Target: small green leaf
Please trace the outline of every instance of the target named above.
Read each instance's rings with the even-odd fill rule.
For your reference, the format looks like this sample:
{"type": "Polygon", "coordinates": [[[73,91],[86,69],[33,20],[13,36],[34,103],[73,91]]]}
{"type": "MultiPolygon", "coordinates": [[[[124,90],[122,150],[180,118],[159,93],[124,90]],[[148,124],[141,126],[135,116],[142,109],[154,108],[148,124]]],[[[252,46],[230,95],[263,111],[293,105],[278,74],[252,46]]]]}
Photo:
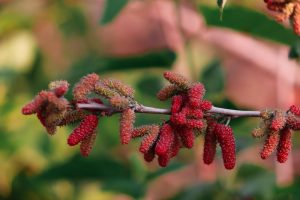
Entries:
{"type": "Polygon", "coordinates": [[[104,13],[100,21],[100,24],[103,25],[107,24],[113,20],[127,3],[128,3],[128,0],[106,0],[105,6],[104,13]]]}

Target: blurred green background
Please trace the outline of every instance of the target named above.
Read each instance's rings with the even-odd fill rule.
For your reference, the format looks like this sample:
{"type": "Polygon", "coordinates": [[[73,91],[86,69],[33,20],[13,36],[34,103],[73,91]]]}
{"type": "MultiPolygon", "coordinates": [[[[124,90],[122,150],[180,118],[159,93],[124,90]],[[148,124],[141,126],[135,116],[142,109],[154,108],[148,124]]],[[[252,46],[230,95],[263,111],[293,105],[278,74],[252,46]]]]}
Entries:
{"type": "MultiPolygon", "coordinates": [[[[194,49],[193,45],[196,41],[183,31],[179,30],[177,36],[172,37],[165,33],[175,31],[160,22],[155,13],[146,17],[147,26],[158,26],[157,30],[164,30],[163,34],[155,32],[145,37],[151,41],[140,40],[144,37],[132,37],[136,34],[144,34],[145,29],[138,24],[131,24],[133,19],[138,20],[149,5],[156,1],[102,0],[0,0],[0,199],[32,200],[37,199],[76,199],[80,200],[107,199],[282,199],[296,199],[300,194],[300,180],[295,174],[292,182],[284,186],[276,184],[275,168],[258,161],[259,157],[257,151],[254,160],[240,162],[234,171],[224,171],[218,151],[218,161],[212,167],[202,166],[202,137],[198,138],[195,150],[184,150],[167,168],[161,168],[155,163],[146,164],[138,151],[139,142],[135,141],[125,146],[120,146],[118,130],[118,115],[101,119],[96,144],[89,158],[81,158],[78,147],[70,148],[65,141],[73,127],[60,128],[56,135],[49,137],[36,118],[22,116],[20,112],[22,106],[31,99],[39,91],[46,88],[49,82],[56,79],[66,79],[73,84],[86,73],[97,72],[100,76],[117,78],[133,86],[136,90],[136,100],[148,106],[167,107],[170,102],[162,103],[155,98],[155,94],[165,83],[161,75],[163,71],[173,69],[196,81],[203,81],[207,88],[206,97],[213,101],[216,106],[243,109],[226,96],[226,71],[223,67],[222,59],[210,49],[206,51],[194,49]],[[129,18],[120,19],[126,14],[124,10],[130,4],[145,4],[142,6],[132,5],[132,12],[128,11],[129,18]],[[135,34],[122,33],[124,27],[118,28],[118,22],[130,31],[135,27],[135,34]],[[182,40],[175,39],[179,35],[182,40]],[[180,60],[186,63],[180,65],[180,60]]],[[[292,31],[278,24],[261,12],[263,3],[259,1],[231,1],[224,11],[223,22],[219,21],[217,2],[205,1],[189,1],[165,1],[157,7],[162,13],[171,6],[175,11],[184,5],[205,22],[209,27],[224,27],[240,32],[246,33],[250,36],[285,45],[296,46],[297,40],[292,31]]],[[[257,124],[256,119],[238,119],[231,122],[235,132],[238,152],[248,152],[255,145],[262,142],[251,139],[250,132],[257,124]]],[[[167,116],[146,115],[138,114],[135,126],[162,121],[167,116]]],[[[180,20],[176,14],[169,16],[167,22],[180,20]]],[[[297,58],[297,47],[293,53],[297,58]]],[[[297,148],[296,141],[293,149],[297,148]]]]}

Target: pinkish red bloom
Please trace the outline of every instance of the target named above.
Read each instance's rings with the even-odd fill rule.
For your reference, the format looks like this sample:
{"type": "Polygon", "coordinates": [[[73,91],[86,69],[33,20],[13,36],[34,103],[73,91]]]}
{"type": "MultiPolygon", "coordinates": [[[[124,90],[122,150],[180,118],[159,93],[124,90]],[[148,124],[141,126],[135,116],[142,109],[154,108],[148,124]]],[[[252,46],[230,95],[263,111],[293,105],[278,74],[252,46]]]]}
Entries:
{"type": "Polygon", "coordinates": [[[112,89],[119,93],[119,95],[127,97],[133,97],[134,93],[134,89],[122,82],[118,80],[114,79],[104,79],[100,81],[102,83],[111,89],[112,89]]]}
{"type": "Polygon", "coordinates": [[[159,132],[158,131],[154,132],[154,131],[144,136],[139,149],[140,152],[145,154],[146,153],[150,151],[156,143],[158,136],[159,132]]]}
{"type": "Polygon", "coordinates": [[[63,97],[61,96],[65,95],[69,88],[69,83],[67,81],[63,80],[58,80],[60,81],[54,81],[49,84],[49,89],[52,90],[57,97],[63,97]]]}
{"type": "Polygon", "coordinates": [[[285,163],[288,158],[289,152],[291,151],[292,145],[292,131],[288,128],[284,128],[284,129],[280,131],[280,137],[278,146],[277,151],[277,161],[281,163],[285,163]]]}
{"type": "Polygon", "coordinates": [[[97,134],[96,129],[95,129],[92,134],[89,135],[85,138],[84,138],[80,144],[80,151],[82,156],[87,157],[90,153],[93,147],[93,145],[95,141],[97,134]]]}
{"type": "Polygon", "coordinates": [[[201,101],[205,92],[204,86],[200,83],[195,83],[197,84],[192,85],[190,89],[188,91],[189,104],[193,107],[199,107],[201,105],[201,101]]]}
{"type": "Polygon", "coordinates": [[[210,101],[206,100],[202,100],[200,106],[200,107],[203,111],[207,111],[211,110],[212,106],[212,103],[210,101]]]}
{"type": "Polygon", "coordinates": [[[283,128],[286,122],[286,120],[285,113],[283,111],[277,110],[276,110],[274,114],[275,114],[275,115],[272,120],[270,125],[270,129],[274,130],[272,131],[277,131],[283,128]]]}
{"type": "Polygon", "coordinates": [[[163,74],[166,80],[167,79],[170,83],[174,84],[183,89],[188,89],[190,85],[190,83],[186,78],[181,75],[170,71],[167,71],[163,74]]]}
{"type": "Polygon", "coordinates": [[[180,112],[180,111],[182,107],[183,101],[183,97],[180,95],[175,95],[177,96],[173,96],[172,100],[171,111],[172,114],[180,112]]]}
{"type": "Polygon", "coordinates": [[[73,146],[84,140],[84,139],[92,134],[97,127],[98,123],[98,118],[96,115],[90,114],[91,115],[87,115],[79,125],[78,127],[74,129],[72,133],[69,135],[68,140],[68,144],[71,146],[73,146]]]}
{"type": "Polygon", "coordinates": [[[155,153],[160,156],[165,155],[170,149],[172,145],[174,140],[174,136],[173,129],[171,125],[167,123],[165,123],[161,128],[159,134],[159,138],[156,145],[155,149],[155,153]]]}
{"type": "Polygon", "coordinates": [[[122,114],[121,112],[120,127],[120,132],[121,144],[128,144],[131,138],[131,132],[133,131],[134,127],[135,117],[135,113],[133,109],[128,108],[128,109],[123,110],[122,114]]]}
{"type": "Polygon", "coordinates": [[[181,141],[184,147],[189,148],[189,149],[193,147],[195,138],[193,131],[193,129],[192,128],[184,127],[178,127],[177,129],[176,127],[176,132],[177,132],[181,139],[181,141]]]}
{"type": "Polygon", "coordinates": [[[157,98],[161,101],[165,101],[167,100],[176,94],[179,90],[179,88],[175,85],[169,85],[165,87],[160,90],[157,94],[157,98]]]}
{"type": "Polygon", "coordinates": [[[99,77],[97,74],[93,73],[91,74],[89,74],[82,78],[79,83],[76,84],[73,90],[73,93],[74,99],[78,100],[82,99],[86,99],[88,94],[95,90],[95,86],[98,81],[99,81],[99,77]]]}
{"type": "Polygon", "coordinates": [[[204,143],[203,160],[205,164],[210,164],[213,162],[216,152],[217,138],[214,132],[215,126],[216,126],[216,122],[209,122],[208,125],[207,130],[205,136],[204,143]]]}
{"type": "Polygon", "coordinates": [[[296,106],[297,105],[292,105],[289,110],[290,110],[290,112],[299,117],[300,117],[300,107],[296,106]]]}
{"type": "Polygon", "coordinates": [[[276,133],[270,133],[266,139],[262,150],[260,154],[262,159],[265,159],[269,157],[273,152],[276,148],[278,144],[279,140],[279,136],[278,132],[274,132],[276,133]]]}
{"type": "Polygon", "coordinates": [[[236,160],[235,149],[235,141],[232,129],[230,127],[223,124],[217,124],[214,131],[216,135],[222,151],[222,154],[224,166],[227,169],[233,169],[235,165],[236,160]]]}

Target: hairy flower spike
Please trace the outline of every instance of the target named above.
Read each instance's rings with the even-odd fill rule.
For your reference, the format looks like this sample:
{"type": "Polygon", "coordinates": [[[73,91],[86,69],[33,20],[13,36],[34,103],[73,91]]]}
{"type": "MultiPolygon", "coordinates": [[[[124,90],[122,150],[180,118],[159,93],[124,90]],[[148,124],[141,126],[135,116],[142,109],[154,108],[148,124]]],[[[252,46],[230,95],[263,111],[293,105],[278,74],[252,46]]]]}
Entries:
{"type": "Polygon", "coordinates": [[[291,151],[292,145],[292,131],[288,128],[284,128],[280,133],[280,138],[277,151],[277,161],[281,163],[285,163],[288,158],[289,152],[291,151]]]}
{"type": "Polygon", "coordinates": [[[59,126],[64,126],[68,124],[71,124],[78,121],[82,120],[86,115],[84,112],[85,111],[79,110],[70,110],[72,111],[67,111],[64,115],[62,120],[60,121],[59,126]]]}
{"type": "Polygon", "coordinates": [[[293,105],[292,105],[289,110],[290,110],[290,112],[299,117],[300,117],[300,107],[293,105]]]}
{"type": "Polygon", "coordinates": [[[93,145],[96,139],[97,133],[96,129],[95,129],[92,134],[89,135],[85,138],[84,138],[80,144],[80,151],[82,156],[87,157],[90,153],[92,151],[93,145]]]}
{"type": "Polygon", "coordinates": [[[189,103],[192,107],[199,107],[201,105],[201,101],[205,93],[205,91],[204,86],[200,83],[196,83],[195,85],[194,83],[188,91],[189,103]]]}
{"type": "Polygon", "coordinates": [[[128,108],[128,109],[123,110],[122,114],[121,112],[120,125],[120,132],[121,144],[128,144],[131,138],[131,132],[133,131],[134,127],[135,117],[135,113],[133,109],[128,108]]]}
{"type": "Polygon", "coordinates": [[[98,123],[98,118],[96,115],[90,114],[91,115],[87,115],[79,125],[78,127],[73,130],[73,132],[69,135],[68,140],[68,144],[71,146],[73,146],[84,140],[87,137],[92,134],[97,127],[98,123]]]}
{"type": "Polygon", "coordinates": [[[173,96],[172,101],[171,111],[172,115],[174,113],[178,113],[181,109],[183,102],[183,97],[180,95],[175,95],[177,96],[173,96]]]}
{"type": "Polygon", "coordinates": [[[171,147],[174,140],[174,134],[173,129],[171,125],[167,123],[165,123],[161,128],[161,129],[159,133],[159,138],[155,148],[155,153],[160,156],[167,154],[171,147]]]}
{"type": "Polygon", "coordinates": [[[91,74],[89,74],[82,78],[79,83],[76,84],[73,90],[73,95],[76,100],[86,99],[88,94],[94,91],[95,90],[95,86],[98,81],[99,81],[99,77],[97,74],[93,73],[91,74]]]}
{"type": "Polygon", "coordinates": [[[157,125],[144,125],[142,126],[141,126],[137,128],[136,128],[132,131],[131,136],[133,138],[141,137],[153,131],[154,132],[159,132],[160,127],[157,125]]]}
{"type": "Polygon", "coordinates": [[[182,144],[183,144],[183,146],[189,149],[193,147],[195,138],[193,131],[193,130],[194,129],[185,127],[181,127],[176,129],[179,136],[180,136],[182,144]]]}
{"type": "Polygon", "coordinates": [[[125,84],[118,80],[112,79],[104,79],[100,81],[102,82],[100,83],[104,83],[103,84],[111,89],[112,89],[119,93],[120,95],[128,97],[133,97],[134,93],[134,89],[129,86],[125,84]]]}
{"type": "Polygon", "coordinates": [[[173,85],[169,85],[165,87],[160,90],[157,94],[157,98],[161,101],[165,101],[172,97],[173,96],[178,93],[179,90],[180,92],[180,88],[177,87],[179,86],[173,85]]]}
{"type": "Polygon", "coordinates": [[[213,162],[216,152],[217,137],[216,136],[214,132],[214,131],[216,124],[215,122],[209,122],[207,128],[206,134],[205,135],[204,144],[203,159],[204,163],[209,165],[210,164],[213,162]]]}
{"type": "Polygon", "coordinates": [[[275,115],[271,122],[270,126],[270,130],[271,129],[275,131],[279,131],[278,130],[282,129],[285,124],[286,121],[285,114],[284,112],[280,110],[276,110],[274,114],[275,115]]]}
{"type": "Polygon", "coordinates": [[[113,97],[109,99],[110,104],[115,108],[119,110],[121,110],[127,108],[128,108],[129,104],[129,100],[126,97],[118,95],[117,95],[113,96],[113,97]]]}
{"type": "Polygon", "coordinates": [[[233,169],[235,165],[236,160],[235,151],[235,141],[231,127],[227,126],[223,124],[217,124],[214,131],[217,137],[217,139],[221,147],[224,166],[227,169],[233,169]]]}
{"type": "Polygon", "coordinates": [[[269,157],[276,148],[278,144],[279,138],[279,133],[277,132],[273,133],[270,133],[266,139],[262,150],[260,154],[262,159],[265,159],[269,157]]]}
{"type": "Polygon", "coordinates": [[[200,107],[203,111],[207,111],[212,109],[212,103],[210,101],[206,100],[202,100],[200,106],[200,107]]]}
{"type": "MultiPolygon", "coordinates": [[[[152,148],[156,148],[153,146],[155,146],[159,133],[159,129],[157,130],[153,130],[148,134],[144,136],[140,146],[139,149],[140,152],[145,154],[149,152],[150,151],[152,151],[152,148]]],[[[154,149],[153,150],[154,152],[154,149]]]]}
{"type": "Polygon", "coordinates": [[[146,162],[150,162],[153,161],[154,157],[155,159],[155,152],[154,147],[151,147],[150,150],[145,153],[144,154],[144,159],[146,162]]]}
{"type": "Polygon", "coordinates": [[[69,83],[67,81],[63,80],[58,80],[60,81],[54,81],[49,84],[49,89],[52,90],[57,97],[63,97],[61,96],[65,95],[69,88],[69,83]]]}
{"type": "Polygon", "coordinates": [[[293,130],[300,130],[300,118],[299,118],[292,114],[289,114],[287,117],[286,121],[287,126],[293,130]]]}
{"type": "Polygon", "coordinates": [[[170,71],[167,71],[163,74],[165,78],[166,79],[171,83],[176,85],[180,88],[184,89],[188,89],[190,85],[190,83],[186,78],[181,75],[170,71]]]}
{"type": "Polygon", "coordinates": [[[194,119],[187,119],[186,124],[186,125],[188,128],[197,129],[202,129],[204,126],[204,122],[202,120],[194,119]]]}

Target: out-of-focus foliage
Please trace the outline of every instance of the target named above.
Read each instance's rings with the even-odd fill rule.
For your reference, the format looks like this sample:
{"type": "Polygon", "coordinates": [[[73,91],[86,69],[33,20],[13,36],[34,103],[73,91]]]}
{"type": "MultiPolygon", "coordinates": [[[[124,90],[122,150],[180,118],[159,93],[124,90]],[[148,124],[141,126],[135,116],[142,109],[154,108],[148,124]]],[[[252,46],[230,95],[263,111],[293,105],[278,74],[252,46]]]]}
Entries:
{"type": "Polygon", "coordinates": [[[108,23],[114,19],[122,9],[128,2],[128,0],[118,0],[112,1],[106,0],[106,3],[104,12],[102,18],[101,16],[100,24],[103,25],[107,24],[108,23]]]}
{"type": "Polygon", "coordinates": [[[265,15],[254,10],[238,6],[234,6],[226,7],[225,13],[223,15],[223,19],[221,22],[217,14],[219,9],[205,6],[200,6],[199,9],[204,16],[208,25],[211,25],[225,27],[244,32],[252,35],[261,37],[270,40],[286,44],[290,44],[298,38],[294,35],[292,31],[285,28],[279,24],[275,21],[269,18],[265,15]]]}
{"type": "MultiPolygon", "coordinates": [[[[120,146],[118,127],[118,115],[100,119],[99,132],[95,146],[89,158],[79,156],[79,149],[67,146],[66,138],[73,127],[61,127],[56,136],[49,137],[36,118],[21,116],[20,108],[39,91],[46,88],[51,79],[66,79],[73,84],[86,73],[96,72],[102,77],[110,76],[121,80],[133,86],[136,91],[136,99],[146,105],[166,108],[170,102],[159,102],[155,97],[156,92],[165,84],[161,75],[163,70],[171,68],[178,59],[178,52],[170,47],[145,51],[132,55],[124,56],[106,55],[106,46],[101,45],[101,29],[109,26],[120,13],[132,1],[122,0],[92,1],[70,0],[32,0],[16,1],[0,1],[0,172],[0,199],[46,199],[89,199],[144,199],[154,182],[165,176],[188,169],[200,160],[198,150],[202,143],[197,140],[196,151],[183,151],[177,159],[166,168],[160,168],[155,164],[146,164],[138,151],[138,141],[126,146],[120,146]]],[[[175,192],[175,199],[285,199],[299,196],[300,181],[296,179],[295,183],[286,188],[276,187],[274,173],[257,164],[245,165],[238,166],[234,174],[226,178],[221,176],[212,182],[200,181],[175,192]]],[[[201,6],[200,10],[209,25],[226,27],[285,44],[291,44],[296,38],[291,32],[262,14],[250,9],[232,6],[226,7],[222,23],[219,19],[217,7],[212,8],[201,6]]],[[[213,101],[214,105],[229,108],[237,108],[236,104],[225,95],[226,75],[222,66],[222,61],[215,57],[200,73],[194,74],[195,79],[204,82],[208,91],[206,96],[213,101]]],[[[237,150],[241,153],[256,142],[250,138],[249,132],[258,123],[254,119],[236,119],[231,122],[237,138],[237,150]]],[[[163,120],[167,120],[169,116],[138,114],[136,125],[159,123],[163,120]]],[[[298,55],[298,47],[296,46],[292,55],[298,55]]],[[[199,55],[200,60],[207,55],[199,55]]],[[[153,33],[154,43],[157,35],[153,33]]],[[[167,184],[163,189],[168,190],[167,184]]]]}

